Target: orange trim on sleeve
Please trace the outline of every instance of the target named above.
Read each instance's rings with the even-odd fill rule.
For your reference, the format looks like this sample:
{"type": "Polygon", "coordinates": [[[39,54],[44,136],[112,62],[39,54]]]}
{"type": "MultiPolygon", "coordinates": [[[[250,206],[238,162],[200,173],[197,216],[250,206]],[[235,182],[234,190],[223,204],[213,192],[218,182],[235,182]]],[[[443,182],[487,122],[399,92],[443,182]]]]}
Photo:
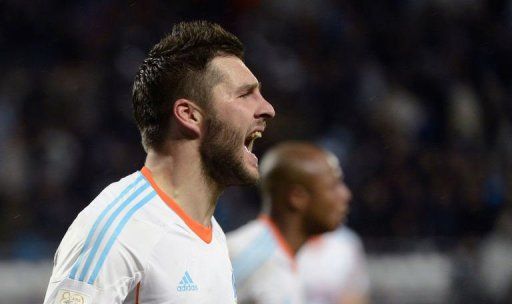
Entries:
{"type": "Polygon", "coordinates": [[[153,178],[151,172],[148,168],[144,166],[141,170],[141,172],[164,202],[182,219],[191,230],[205,242],[209,244],[212,239],[212,227],[207,227],[203,225],[196,221],[186,214],[184,210],[170,197],[158,187],[153,178]]]}
{"type": "Polygon", "coordinates": [[[139,304],[139,296],[140,286],[140,282],[139,282],[136,287],[135,294],[135,304],[139,304]]]}
{"type": "Polygon", "coordinates": [[[274,236],[277,240],[279,245],[294,263],[295,263],[295,255],[289,244],[281,233],[277,226],[276,225],[268,215],[264,214],[262,214],[259,218],[270,228],[274,236]]]}

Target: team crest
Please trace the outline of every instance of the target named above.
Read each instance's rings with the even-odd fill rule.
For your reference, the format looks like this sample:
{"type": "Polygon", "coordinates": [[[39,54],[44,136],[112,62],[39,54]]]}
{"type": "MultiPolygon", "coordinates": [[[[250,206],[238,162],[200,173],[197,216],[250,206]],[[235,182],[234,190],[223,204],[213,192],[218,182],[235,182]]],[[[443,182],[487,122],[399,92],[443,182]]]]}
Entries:
{"type": "Polygon", "coordinates": [[[84,294],[68,290],[60,290],[57,297],[58,304],[87,304],[88,302],[88,297],[84,294]]]}

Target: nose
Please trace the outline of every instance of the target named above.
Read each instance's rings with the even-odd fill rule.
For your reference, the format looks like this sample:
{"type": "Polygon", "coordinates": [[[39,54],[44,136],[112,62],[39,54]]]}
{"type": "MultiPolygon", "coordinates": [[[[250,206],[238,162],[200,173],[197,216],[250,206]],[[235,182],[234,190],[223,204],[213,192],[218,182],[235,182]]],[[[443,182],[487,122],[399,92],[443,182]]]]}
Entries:
{"type": "Polygon", "coordinates": [[[345,204],[349,204],[349,203],[352,199],[352,193],[350,189],[345,185],[343,183],[342,188],[342,193],[341,195],[345,204]]]}
{"type": "Polygon", "coordinates": [[[262,96],[261,95],[260,102],[260,103],[257,111],[255,115],[258,118],[262,117],[260,118],[270,119],[274,117],[275,115],[275,111],[272,105],[262,96]]]}
{"type": "Polygon", "coordinates": [[[346,190],[347,188],[347,202],[350,202],[352,200],[353,194],[352,196],[352,192],[347,186],[346,190]]]}

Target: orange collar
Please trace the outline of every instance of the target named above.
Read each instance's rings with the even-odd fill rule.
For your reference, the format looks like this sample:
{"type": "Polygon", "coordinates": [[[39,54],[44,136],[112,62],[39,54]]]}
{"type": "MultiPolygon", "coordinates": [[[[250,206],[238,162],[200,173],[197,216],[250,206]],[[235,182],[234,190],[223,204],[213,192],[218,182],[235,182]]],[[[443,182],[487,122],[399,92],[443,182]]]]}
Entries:
{"type": "Polygon", "coordinates": [[[295,255],[291,247],[282,234],[277,226],[268,215],[264,214],[259,215],[259,219],[269,227],[276,240],[277,240],[279,245],[286,254],[295,265],[295,255]]]}
{"type": "Polygon", "coordinates": [[[153,178],[151,172],[148,168],[144,166],[140,171],[148,181],[159,196],[186,224],[193,232],[205,242],[209,244],[212,239],[212,227],[207,227],[198,222],[193,219],[170,197],[158,187],[153,178]]]}

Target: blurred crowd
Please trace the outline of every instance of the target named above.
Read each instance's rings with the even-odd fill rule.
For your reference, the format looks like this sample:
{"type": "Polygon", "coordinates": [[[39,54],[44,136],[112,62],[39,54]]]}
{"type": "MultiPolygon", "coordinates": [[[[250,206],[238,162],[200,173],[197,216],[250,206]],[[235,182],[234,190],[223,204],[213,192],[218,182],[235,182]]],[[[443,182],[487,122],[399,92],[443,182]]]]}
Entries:
{"type": "MultiPolygon", "coordinates": [[[[347,181],[354,194],[348,224],[365,239],[384,238],[465,240],[486,237],[511,216],[512,199],[512,1],[455,0],[333,1],[267,0],[177,1],[31,1],[0,1],[0,63],[4,72],[0,75],[0,248],[0,256],[34,259],[50,256],[72,220],[107,184],[142,167],[144,154],[131,113],[131,84],[136,71],[151,46],[179,20],[206,19],[218,22],[239,36],[245,44],[247,63],[263,84],[263,94],[276,107],[277,115],[257,145],[257,155],[284,139],[304,139],[317,142],[334,151],[341,159],[347,181]]],[[[228,231],[258,213],[258,198],[254,189],[230,189],[219,202],[218,219],[228,231]]]]}

